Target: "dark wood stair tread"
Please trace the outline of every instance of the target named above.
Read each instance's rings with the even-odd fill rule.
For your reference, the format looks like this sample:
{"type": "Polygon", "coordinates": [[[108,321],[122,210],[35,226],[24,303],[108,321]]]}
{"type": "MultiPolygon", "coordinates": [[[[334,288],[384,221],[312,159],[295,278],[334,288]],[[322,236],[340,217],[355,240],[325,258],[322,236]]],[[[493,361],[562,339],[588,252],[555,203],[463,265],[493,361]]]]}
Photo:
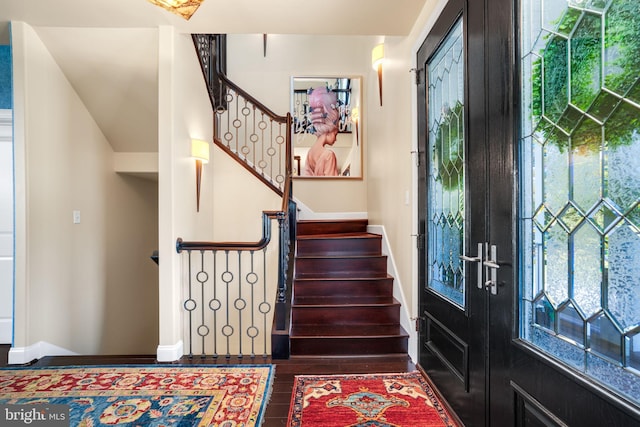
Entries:
{"type": "Polygon", "coordinates": [[[317,281],[330,282],[351,281],[372,282],[384,280],[392,280],[395,278],[387,273],[385,276],[367,277],[352,277],[348,278],[332,277],[303,277],[295,278],[295,281],[301,283],[301,286],[305,286],[305,282],[312,282],[317,281]]]}
{"type": "Polygon", "coordinates": [[[359,306],[379,306],[396,305],[400,303],[397,300],[391,296],[357,296],[353,297],[343,296],[306,296],[304,297],[296,297],[293,302],[293,306],[302,306],[306,307],[313,306],[323,307],[350,306],[354,307],[359,306]]]}
{"type": "Polygon", "coordinates": [[[299,260],[341,260],[339,259],[354,261],[362,260],[365,261],[371,259],[386,259],[386,255],[380,255],[382,254],[374,255],[363,255],[358,254],[354,255],[304,255],[295,257],[299,260]]]}
{"type": "Polygon", "coordinates": [[[299,240],[310,240],[333,239],[352,239],[356,238],[367,239],[381,239],[381,235],[367,232],[347,232],[343,233],[334,233],[318,234],[298,235],[297,238],[299,240]]]}
{"type": "Polygon", "coordinates": [[[291,330],[291,338],[296,338],[315,337],[313,338],[328,337],[332,338],[339,337],[351,338],[362,337],[368,338],[385,337],[408,337],[408,333],[399,325],[327,325],[306,324],[302,325],[292,325],[291,330]]]}
{"type": "Polygon", "coordinates": [[[387,274],[386,277],[374,277],[364,278],[360,277],[346,278],[333,277],[317,278],[313,277],[305,278],[295,278],[293,285],[295,291],[294,293],[296,297],[329,296],[335,297],[344,296],[351,296],[355,297],[364,296],[385,296],[389,297],[393,295],[393,277],[387,274]]]}
{"type": "Polygon", "coordinates": [[[367,219],[351,219],[349,220],[301,220],[297,222],[297,235],[300,236],[304,235],[329,233],[352,232],[366,232],[368,221],[367,219]]]}
{"type": "Polygon", "coordinates": [[[325,256],[315,255],[313,256],[296,256],[295,265],[295,278],[305,277],[309,278],[314,277],[320,278],[325,277],[387,277],[387,256],[383,255],[355,255],[325,256]]]}

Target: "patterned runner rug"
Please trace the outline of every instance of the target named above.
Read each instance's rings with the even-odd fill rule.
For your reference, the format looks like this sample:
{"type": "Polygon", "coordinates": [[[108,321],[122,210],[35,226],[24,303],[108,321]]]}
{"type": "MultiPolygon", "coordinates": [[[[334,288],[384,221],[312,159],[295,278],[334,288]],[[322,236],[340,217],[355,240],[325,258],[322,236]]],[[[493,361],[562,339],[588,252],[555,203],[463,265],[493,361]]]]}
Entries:
{"type": "Polygon", "coordinates": [[[418,371],[406,373],[354,375],[328,375],[316,376],[310,375],[296,376],[293,389],[288,426],[319,427],[411,427],[456,426],[455,422],[440,402],[429,385],[418,371]]]}
{"type": "MultiPolygon", "coordinates": [[[[111,366],[85,366],[30,368],[0,368],[0,407],[10,408],[0,416],[0,426],[6,420],[2,417],[40,417],[21,408],[32,408],[33,403],[46,416],[47,405],[58,408],[69,408],[67,425],[86,427],[103,425],[160,426],[260,426],[271,390],[275,366],[271,365],[115,365],[111,366]]],[[[35,418],[31,426],[46,425],[37,423],[35,418]]]]}

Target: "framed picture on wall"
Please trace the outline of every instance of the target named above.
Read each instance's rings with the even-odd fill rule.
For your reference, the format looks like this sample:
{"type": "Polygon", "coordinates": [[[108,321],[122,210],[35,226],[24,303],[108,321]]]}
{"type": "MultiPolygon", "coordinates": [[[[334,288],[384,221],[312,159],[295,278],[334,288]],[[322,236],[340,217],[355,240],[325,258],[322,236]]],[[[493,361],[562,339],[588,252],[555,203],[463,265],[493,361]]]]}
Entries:
{"type": "Polygon", "coordinates": [[[362,139],[361,135],[362,103],[361,98],[362,78],[357,76],[313,76],[311,77],[293,77],[291,83],[291,112],[293,120],[293,156],[294,178],[362,178],[362,139]]]}

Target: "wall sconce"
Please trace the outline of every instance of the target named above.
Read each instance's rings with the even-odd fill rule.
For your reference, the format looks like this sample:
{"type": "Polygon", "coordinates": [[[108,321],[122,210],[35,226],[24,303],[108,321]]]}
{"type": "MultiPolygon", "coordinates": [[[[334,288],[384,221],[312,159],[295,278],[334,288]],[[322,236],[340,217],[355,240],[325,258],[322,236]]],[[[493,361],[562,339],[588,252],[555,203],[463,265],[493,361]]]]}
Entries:
{"type": "Polygon", "coordinates": [[[203,140],[193,139],[191,142],[191,156],[195,159],[196,165],[196,184],[197,206],[197,212],[199,212],[200,195],[201,185],[202,165],[209,162],[209,146],[208,142],[203,140]]]}
{"type": "Polygon", "coordinates": [[[378,76],[379,96],[380,102],[380,106],[382,106],[382,65],[384,61],[384,44],[379,44],[373,48],[372,53],[372,65],[373,69],[377,71],[378,76]]]}
{"type": "Polygon", "coordinates": [[[149,2],[153,4],[161,7],[168,11],[178,15],[187,20],[189,20],[204,0],[149,0],[149,2]]]}
{"type": "Polygon", "coordinates": [[[356,144],[359,145],[358,121],[359,117],[359,110],[357,106],[352,108],[351,113],[351,119],[355,126],[356,140],[356,144]]]}
{"type": "Polygon", "coordinates": [[[263,55],[266,59],[267,49],[267,40],[268,34],[264,33],[263,36],[263,55]]]}

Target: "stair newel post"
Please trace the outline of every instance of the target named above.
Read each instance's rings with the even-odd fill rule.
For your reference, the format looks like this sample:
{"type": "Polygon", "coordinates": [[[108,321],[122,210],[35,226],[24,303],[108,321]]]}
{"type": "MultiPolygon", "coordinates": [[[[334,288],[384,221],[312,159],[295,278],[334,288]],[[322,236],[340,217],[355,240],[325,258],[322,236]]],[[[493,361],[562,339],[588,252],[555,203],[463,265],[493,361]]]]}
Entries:
{"type": "Polygon", "coordinates": [[[279,249],[278,272],[278,282],[276,306],[275,312],[276,320],[276,329],[281,330],[285,330],[286,318],[286,305],[287,271],[288,241],[285,221],[287,216],[285,212],[277,212],[277,218],[279,226],[279,249]]]}

